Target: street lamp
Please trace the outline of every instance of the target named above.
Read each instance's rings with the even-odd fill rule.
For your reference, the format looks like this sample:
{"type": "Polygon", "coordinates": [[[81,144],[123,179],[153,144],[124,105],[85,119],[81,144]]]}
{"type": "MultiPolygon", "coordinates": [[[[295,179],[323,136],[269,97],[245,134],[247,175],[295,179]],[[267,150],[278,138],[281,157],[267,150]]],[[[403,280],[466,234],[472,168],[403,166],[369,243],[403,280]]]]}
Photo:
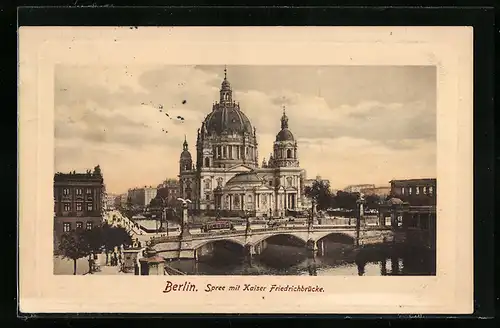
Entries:
{"type": "Polygon", "coordinates": [[[166,213],[167,207],[166,202],[166,198],[161,198],[162,200],[162,222],[165,222],[166,224],[166,230],[167,238],[169,235],[169,223],[167,219],[167,215],[166,213]]]}
{"type": "Polygon", "coordinates": [[[310,216],[308,220],[308,229],[309,231],[312,227],[314,220],[315,199],[313,198],[311,203],[312,203],[311,209],[311,213],[310,216]]]}
{"type": "Polygon", "coordinates": [[[363,194],[360,194],[360,198],[356,200],[357,209],[356,214],[357,218],[356,223],[356,243],[358,247],[359,245],[360,230],[361,222],[362,218],[363,220],[364,214],[364,205],[366,202],[363,194]]]}
{"type": "Polygon", "coordinates": [[[188,233],[187,226],[188,205],[188,203],[193,203],[188,199],[178,198],[176,199],[182,203],[181,228],[181,236],[182,236],[186,233],[188,233]]]}

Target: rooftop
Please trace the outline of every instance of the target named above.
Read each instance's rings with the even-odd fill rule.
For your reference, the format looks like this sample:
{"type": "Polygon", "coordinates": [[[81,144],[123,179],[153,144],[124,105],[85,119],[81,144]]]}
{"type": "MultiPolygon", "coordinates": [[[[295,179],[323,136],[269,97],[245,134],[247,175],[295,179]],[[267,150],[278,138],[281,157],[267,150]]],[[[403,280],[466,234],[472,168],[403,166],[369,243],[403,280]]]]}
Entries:
{"type": "Polygon", "coordinates": [[[389,181],[389,183],[394,184],[405,184],[403,185],[410,184],[420,184],[418,183],[425,184],[436,184],[436,178],[420,178],[416,179],[411,179],[393,180],[389,181]]]}

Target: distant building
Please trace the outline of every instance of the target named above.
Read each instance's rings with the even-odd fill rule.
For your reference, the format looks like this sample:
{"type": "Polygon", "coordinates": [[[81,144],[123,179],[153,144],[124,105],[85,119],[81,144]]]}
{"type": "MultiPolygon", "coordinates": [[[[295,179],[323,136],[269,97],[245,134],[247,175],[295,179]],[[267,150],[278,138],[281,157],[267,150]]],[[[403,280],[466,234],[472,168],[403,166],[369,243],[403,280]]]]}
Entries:
{"type": "Polygon", "coordinates": [[[312,179],[304,179],[304,187],[310,187],[312,186],[314,182],[319,181],[317,182],[322,182],[326,184],[330,185],[330,181],[327,179],[322,179],[322,177],[318,175],[317,174],[316,178],[312,179]]]}
{"type": "Polygon", "coordinates": [[[413,206],[421,206],[436,205],[436,178],[422,178],[424,179],[390,180],[391,188],[390,195],[393,197],[398,198],[408,203],[413,206]]]}
{"type": "Polygon", "coordinates": [[[102,220],[103,196],[105,191],[102,173],[99,166],[95,166],[93,173],[89,170],[85,173],[76,173],[75,171],[68,173],[56,173],[54,176],[54,241],[56,250],[62,234],[78,228],[86,229],[90,229],[101,224],[102,220]]]}
{"type": "Polygon", "coordinates": [[[130,203],[133,205],[143,207],[148,206],[151,201],[151,200],[155,198],[157,194],[157,188],[150,186],[146,186],[142,188],[137,188],[129,189],[128,194],[128,198],[130,199],[130,203]]]}
{"type": "Polygon", "coordinates": [[[360,191],[362,193],[366,196],[369,195],[375,195],[381,197],[385,197],[390,194],[391,190],[391,187],[389,186],[378,186],[380,187],[369,188],[365,188],[360,191]]]}
{"type": "Polygon", "coordinates": [[[116,195],[112,194],[106,194],[104,203],[104,207],[106,210],[107,211],[111,211],[115,209],[115,203],[116,195]]]}
{"type": "Polygon", "coordinates": [[[118,196],[117,203],[119,204],[118,207],[125,208],[127,207],[128,199],[128,193],[125,193],[118,196]]]}
{"type": "Polygon", "coordinates": [[[367,189],[374,189],[376,185],[372,184],[358,184],[356,185],[350,185],[345,188],[344,189],[345,192],[354,193],[361,193],[362,190],[367,189]]]}

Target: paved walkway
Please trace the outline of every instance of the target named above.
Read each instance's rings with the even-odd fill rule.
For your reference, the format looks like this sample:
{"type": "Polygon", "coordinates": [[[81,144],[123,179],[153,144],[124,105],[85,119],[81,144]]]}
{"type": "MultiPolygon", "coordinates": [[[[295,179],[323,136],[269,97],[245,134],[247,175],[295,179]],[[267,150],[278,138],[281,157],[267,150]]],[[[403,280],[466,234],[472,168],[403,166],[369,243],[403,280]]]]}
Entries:
{"type": "Polygon", "coordinates": [[[92,274],[99,275],[121,275],[132,274],[132,275],[135,273],[125,273],[120,271],[119,268],[121,267],[117,266],[101,266],[101,270],[92,274]]]}

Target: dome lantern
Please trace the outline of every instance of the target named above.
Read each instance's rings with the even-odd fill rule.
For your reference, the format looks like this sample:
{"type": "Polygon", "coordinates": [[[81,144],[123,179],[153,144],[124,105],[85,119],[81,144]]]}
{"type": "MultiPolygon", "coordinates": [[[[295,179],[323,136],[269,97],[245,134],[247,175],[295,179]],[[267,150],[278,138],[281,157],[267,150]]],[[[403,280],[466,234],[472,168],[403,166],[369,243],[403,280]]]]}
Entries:
{"type": "Polygon", "coordinates": [[[225,67],[224,72],[224,79],[221,85],[220,94],[220,104],[232,104],[232,91],[230,83],[227,79],[227,67],[225,67]]]}

